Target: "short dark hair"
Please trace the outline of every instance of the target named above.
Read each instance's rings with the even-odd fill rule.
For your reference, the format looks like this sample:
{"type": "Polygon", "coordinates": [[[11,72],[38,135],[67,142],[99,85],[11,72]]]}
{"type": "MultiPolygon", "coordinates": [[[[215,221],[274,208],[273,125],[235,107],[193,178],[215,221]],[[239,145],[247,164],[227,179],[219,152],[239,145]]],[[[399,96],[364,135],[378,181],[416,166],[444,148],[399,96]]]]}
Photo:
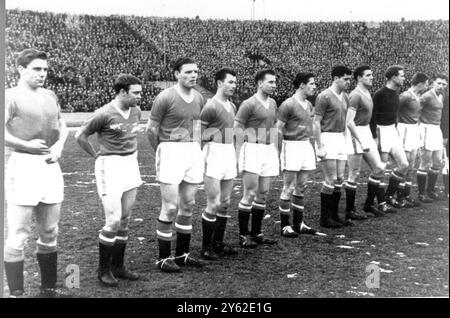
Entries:
{"type": "Polygon", "coordinates": [[[346,75],[352,75],[352,71],[347,67],[343,65],[336,65],[338,66],[334,66],[332,69],[331,75],[334,80],[334,77],[342,77],[346,75]]]}
{"type": "Polygon", "coordinates": [[[25,49],[22,51],[18,53],[16,61],[17,65],[26,68],[33,60],[38,59],[47,60],[47,57],[48,58],[46,53],[33,48],[28,48],[30,49],[25,49]]]}
{"type": "Polygon", "coordinates": [[[441,73],[439,73],[434,75],[433,74],[432,80],[435,81],[438,79],[442,79],[447,81],[448,83],[448,77],[445,75],[441,73]]]}
{"type": "Polygon", "coordinates": [[[309,72],[299,72],[293,81],[293,85],[295,89],[298,89],[302,83],[306,85],[309,81],[311,77],[312,78],[316,76],[313,73],[309,72]]]}
{"type": "Polygon", "coordinates": [[[129,91],[129,87],[132,85],[142,85],[142,84],[141,80],[134,76],[130,74],[119,74],[115,80],[114,82],[113,89],[117,95],[121,91],[119,90],[123,89],[127,92],[129,91]]]}
{"type": "Polygon", "coordinates": [[[276,72],[270,69],[263,69],[258,71],[257,72],[254,79],[256,84],[259,82],[257,81],[263,80],[267,74],[271,75],[276,76],[276,72]]]}
{"type": "Polygon", "coordinates": [[[354,70],[353,75],[356,82],[359,76],[361,77],[363,76],[365,71],[367,70],[371,70],[371,67],[367,65],[360,65],[354,70]]]}
{"type": "Polygon", "coordinates": [[[400,75],[399,74],[399,71],[404,70],[404,67],[400,65],[393,65],[388,67],[385,73],[385,76],[389,81],[392,77],[400,75]]]}
{"type": "Polygon", "coordinates": [[[218,80],[222,81],[225,80],[227,74],[229,74],[233,76],[236,76],[236,72],[232,69],[227,67],[226,67],[219,69],[215,74],[215,81],[216,85],[218,80]]]}
{"type": "Polygon", "coordinates": [[[426,74],[422,73],[418,72],[420,73],[415,73],[413,77],[412,76],[411,85],[414,86],[415,86],[421,83],[425,83],[429,78],[426,74]]]}
{"type": "Polygon", "coordinates": [[[193,58],[187,57],[179,57],[173,64],[173,71],[180,71],[183,65],[188,64],[196,64],[195,60],[193,58]]]}

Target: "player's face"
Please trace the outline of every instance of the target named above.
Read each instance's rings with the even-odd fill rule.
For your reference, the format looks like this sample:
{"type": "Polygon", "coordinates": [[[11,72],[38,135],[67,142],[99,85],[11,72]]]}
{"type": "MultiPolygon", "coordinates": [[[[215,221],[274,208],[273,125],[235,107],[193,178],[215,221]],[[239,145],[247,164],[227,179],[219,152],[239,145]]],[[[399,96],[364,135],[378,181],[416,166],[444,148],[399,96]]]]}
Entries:
{"type": "Polygon", "coordinates": [[[339,89],[344,91],[348,89],[350,85],[351,81],[351,77],[352,78],[350,74],[347,74],[337,79],[336,83],[337,83],[339,89]]]}
{"type": "Polygon", "coordinates": [[[446,80],[445,79],[437,78],[434,82],[433,86],[438,94],[443,94],[448,84],[446,80]]]}
{"type": "Polygon", "coordinates": [[[218,85],[219,89],[223,92],[224,95],[228,97],[232,97],[233,96],[237,86],[236,77],[230,74],[226,74],[226,76],[224,80],[222,81],[218,81],[218,85]]]}
{"type": "Polygon", "coordinates": [[[270,96],[274,94],[276,87],[276,76],[270,74],[266,74],[264,78],[264,79],[259,82],[259,87],[262,91],[264,93],[270,96]]]}
{"type": "Polygon", "coordinates": [[[392,79],[396,85],[397,84],[399,86],[403,86],[405,79],[405,75],[403,70],[399,70],[398,73],[398,75],[394,76],[392,79]]]}
{"type": "Polygon", "coordinates": [[[141,100],[142,86],[138,84],[134,84],[136,85],[130,85],[129,88],[128,93],[126,93],[125,97],[126,103],[129,107],[133,107],[137,106],[140,102],[141,100]]]}
{"type": "Polygon", "coordinates": [[[307,84],[305,86],[303,83],[302,87],[303,85],[304,92],[306,96],[313,96],[315,94],[316,90],[316,84],[314,78],[309,78],[309,80],[307,84]]]}
{"type": "Polygon", "coordinates": [[[365,86],[368,87],[372,87],[373,83],[373,74],[371,70],[365,70],[363,73],[362,77],[360,79],[361,83],[365,86]]]}
{"type": "Polygon", "coordinates": [[[199,71],[197,65],[198,64],[184,64],[183,66],[182,64],[180,71],[175,71],[175,75],[178,81],[178,83],[187,88],[192,88],[196,85],[199,71]]]}
{"type": "Polygon", "coordinates": [[[26,68],[19,66],[19,70],[20,76],[29,86],[34,88],[43,87],[46,77],[47,77],[48,67],[47,61],[42,59],[35,59],[29,63],[26,68]]]}

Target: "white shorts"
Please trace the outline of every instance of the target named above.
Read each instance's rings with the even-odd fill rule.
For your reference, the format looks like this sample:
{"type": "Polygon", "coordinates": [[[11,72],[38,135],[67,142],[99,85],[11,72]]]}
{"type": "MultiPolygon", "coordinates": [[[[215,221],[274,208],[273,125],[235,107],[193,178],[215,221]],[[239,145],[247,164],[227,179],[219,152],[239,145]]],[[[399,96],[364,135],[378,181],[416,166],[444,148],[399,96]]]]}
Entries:
{"type": "Polygon", "coordinates": [[[157,181],[168,184],[179,184],[183,181],[190,183],[197,184],[202,183],[203,179],[204,165],[204,158],[199,143],[195,142],[163,142],[157,146],[155,163],[156,167],[157,181]]]}
{"type": "MultiPolygon", "coordinates": [[[[377,144],[373,138],[371,130],[369,125],[364,126],[355,126],[359,136],[362,140],[363,144],[368,145],[370,150],[374,149],[377,150],[377,144]]],[[[349,154],[363,154],[364,152],[362,148],[360,143],[352,136],[350,131],[348,129],[346,138],[347,152],[349,154]]]]}
{"type": "Polygon", "coordinates": [[[430,151],[436,151],[443,150],[444,146],[443,145],[443,137],[442,132],[439,125],[434,125],[421,123],[420,125],[420,129],[422,136],[424,149],[430,151]]]}
{"type": "Polygon", "coordinates": [[[48,164],[46,161],[47,155],[36,155],[24,153],[13,152],[8,161],[5,172],[5,196],[8,204],[28,206],[35,206],[41,202],[47,204],[51,204],[62,203],[64,196],[64,182],[59,163],[48,164]]]}
{"type": "Polygon", "coordinates": [[[112,196],[117,196],[121,198],[123,193],[134,188],[139,187],[142,183],[137,157],[137,152],[126,156],[116,155],[99,156],[95,162],[95,174],[98,193],[101,198],[105,195],[112,196]]]}
{"type": "Polygon", "coordinates": [[[377,125],[377,133],[379,148],[381,152],[386,153],[390,153],[393,148],[399,148],[403,149],[402,142],[400,138],[399,134],[394,124],[385,126],[381,125],[377,125]]]}
{"type": "Polygon", "coordinates": [[[245,171],[256,174],[263,177],[271,177],[279,175],[279,161],[277,149],[276,149],[274,144],[269,144],[269,145],[245,142],[242,147],[239,156],[239,172],[245,171]]]}
{"type": "Polygon", "coordinates": [[[203,152],[205,163],[205,170],[204,174],[209,177],[219,180],[229,180],[235,178],[237,174],[236,152],[233,144],[225,144],[213,142],[209,142],[203,147],[203,152]]]}
{"type": "Polygon", "coordinates": [[[281,170],[284,171],[310,171],[316,169],[316,158],[314,150],[310,141],[282,140],[282,149],[280,154],[281,170]]]}
{"type": "Polygon", "coordinates": [[[343,133],[339,133],[321,132],[321,141],[324,146],[326,154],[323,160],[340,160],[344,161],[348,158],[347,154],[347,150],[346,139],[343,133]]]}
{"type": "Polygon", "coordinates": [[[401,141],[402,141],[403,149],[408,152],[415,150],[417,150],[423,146],[423,141],[422,141],[420,128],[418,124],[412,124],[398,123],[397,128],[401,141]]]}

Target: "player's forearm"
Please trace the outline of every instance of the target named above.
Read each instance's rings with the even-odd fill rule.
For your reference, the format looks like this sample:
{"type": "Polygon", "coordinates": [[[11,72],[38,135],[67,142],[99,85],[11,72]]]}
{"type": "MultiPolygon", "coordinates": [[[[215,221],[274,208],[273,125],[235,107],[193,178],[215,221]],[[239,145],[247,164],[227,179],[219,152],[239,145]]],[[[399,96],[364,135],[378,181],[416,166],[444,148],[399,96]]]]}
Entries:
{"type": "Polygon", "coordinates": [[[277,149],[280,153],[281,151],[281,149],[283,140],[284,132],[283,127],[277,126],[277,149]]]}
{"type": "Polygon", "coordinates": [[[240,123],[235,121],[233,128],[234,132],[234,140],[237,158],[238,157],[242,146],[244,142],[244,131],[245,127],[244,125],[240,123]]]}
{"type": "Polygon", "coordinates": [[[94,158],[96,158],[99,156],[98,152],[94,149],[91,143],[89,142],[88,138],[89,137],[84,134],[81,134],[76,136],[76,139],[81,148],[90,155],[94,158]]]}
{"type": "Polygon", "coordinates": [[[357,132],[355,123],[353,122],[355,121],[347,121],[347,125],[348,129],[353,137],[360,143],[361,143],[361,139],[358,132],[357,132]]]}
{"type": "Polygon", "coordinates": [[[158,135],[154,128],[149,128],[147,131],[147,136],[151,147],[155,152],[157,148],[159,143],[158,139],[158,135]]]}
{"type": "Polygon", "coordinates": [[[27,141],[24,140],[19,138],[12,135],[6,130],[5,131],[5,146],[12,148],[15,150],[27,150],[27,145],[26,147],[27,141]]]}
{"type": "Polygon", "coordinates": [[[316,121],[314,121],[313,124],[313,135],[317,145],[319,146],[317,147],[322,147],[321,134],[320,122],[316,121]]]}
{"type": "Polygon", "coordinates": [[[69,131],[66,124],[64,120],[61,119],[60,122],[60,134],[59,138],[55,144],[56,145],[62,149],[63,148],[68,136],[69,132],[69,131]]]}
{"type": "Polygon", "coordinates": [[[244,125],[238,122],[235,122],[234,125],[233,130],[234,128],[235,144],[236,148],[243,146],[244,140],[245,132],[244,134],[245,127],[244,125]]]}

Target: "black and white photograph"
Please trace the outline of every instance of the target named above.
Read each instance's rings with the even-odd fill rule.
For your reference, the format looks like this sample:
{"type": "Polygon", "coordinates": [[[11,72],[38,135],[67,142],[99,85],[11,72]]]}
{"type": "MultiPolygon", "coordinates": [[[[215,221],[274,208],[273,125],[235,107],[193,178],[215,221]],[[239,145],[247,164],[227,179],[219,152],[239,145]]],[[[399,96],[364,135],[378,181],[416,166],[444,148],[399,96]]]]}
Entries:
{"type": "Polygon", "coordinates": [[[5,298],[175,298],[168,312],[207,315],[218,313],[277,313],[276,300],[310,298],[449,298],[449,1],[443,0],[416,1],[298,0],[82,0],[72,1],[40,0],[0,0],[4,9],[4,59],[4,177],[1,246],[1,295],[5,298]]]}

